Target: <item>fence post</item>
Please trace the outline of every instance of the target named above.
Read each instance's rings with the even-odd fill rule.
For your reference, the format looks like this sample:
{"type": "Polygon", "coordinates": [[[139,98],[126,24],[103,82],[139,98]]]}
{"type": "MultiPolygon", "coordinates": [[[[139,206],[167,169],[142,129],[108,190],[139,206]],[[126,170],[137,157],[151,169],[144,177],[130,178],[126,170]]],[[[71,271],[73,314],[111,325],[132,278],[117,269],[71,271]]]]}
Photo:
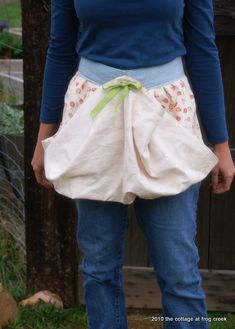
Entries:
{"type": "Polygon", "coordinates": [[[46,51],[49,39],[50,15],[50,0],[21,0],[22,7],[23,51],[24,62],[23,66],[24,74],[24,112],[25,132],[24,155],[25,161],[24,165],[25,173],[25,205],[26,227],[27,274],[27,285],[29,293],[44,289],[48,289],[60,294],[64,301],[65,305],[71,305],[76,302],[77,288],[77,257],[75,233],[76,218],[74,205],[72,201],[53,192],[40,187],[35,180],[33,171],[31,167],[31,161],[33,154],[38,132],[42,82],[46,51]]]}

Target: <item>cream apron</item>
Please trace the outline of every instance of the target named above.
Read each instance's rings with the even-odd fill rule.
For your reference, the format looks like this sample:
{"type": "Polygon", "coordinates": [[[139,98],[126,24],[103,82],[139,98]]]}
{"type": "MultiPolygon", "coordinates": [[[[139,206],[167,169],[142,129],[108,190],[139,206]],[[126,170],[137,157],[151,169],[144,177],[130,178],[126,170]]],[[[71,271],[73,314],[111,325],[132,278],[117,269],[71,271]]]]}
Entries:
{"type": "Polygon", "coordinates": [[[87,79],[77,71],[70,82],[66,93],[62,120],[58,131],[52,136],[42,141],[45,152],[44,165],[46,178],[53,184],[56,191],[70,198],[80,198],[107,201],[113,201],[130,204],[135,200],[136,196],[146,199],[151,199],[163,196],[177,194],[185,190],[191,185],[204,179],[218,162],[218,158],[203,141],[197,116],[195,100],[187,78],[185,75],[173,82],[166,83],[156,88],[146,88],[138,80],[126,75],[119,76],[103,84],[98,84],[87,79]]]}

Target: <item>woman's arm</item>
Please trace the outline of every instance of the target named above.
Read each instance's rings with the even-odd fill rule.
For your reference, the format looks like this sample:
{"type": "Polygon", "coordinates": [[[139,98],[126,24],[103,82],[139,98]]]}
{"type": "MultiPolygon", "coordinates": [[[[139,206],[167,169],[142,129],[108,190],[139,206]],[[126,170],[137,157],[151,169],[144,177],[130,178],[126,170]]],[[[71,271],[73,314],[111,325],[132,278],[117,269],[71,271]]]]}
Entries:
{"type": "Polygon", "coordinates": [[[219,159],[219,162],[212,171],[211,182],[212,188],[214,193],[222,193],[229,190],[235,173],[234,166],[229,148],[228,139],[229,139],[226,121],[224,95],[222,76],[218,51],[215,40],[213,2],[212,0],[185,0],[185,8],[183,24],[185,46],[187,52],[185,58],[186,67],[195,97],[200,118],[207,137],[208,141],[214,145],[214,151],[219,159]]]}
{"type": "Polygon", "coordinates": [[[64,103],[64,97],[69,81],[75,72],[78,66],[79,58],[78,54],[76,52],[76,44],[78,39],[79,29],[79,21],[76,15],[76,12],[74,8],[73,0],[52,0],[51,5],[51,26],[49,46],[47,52],[44,73],[41,108],[40,121],[44,123],[57,123],[61,120],[64,103]]]}
{"type": "Polygon", "coordinates": [[[79,30],[79,21],[76,15],[73,3],[73,0],[52,0],[51,7],[51,26],[49,46],[47,50],[42,92],[42,96],[40,116],[40,124],[37,141],[31,164],[33,168],[37,182],[47,188],[51,188],[53,187],[51,183],[47,181],[44,171],[44,152],[41,141],[52,135],[58,130],[62,115],[64,104],[64,98],[68,83],[78,67],[79,58],[76,52],[76,46],[79,30]]]}

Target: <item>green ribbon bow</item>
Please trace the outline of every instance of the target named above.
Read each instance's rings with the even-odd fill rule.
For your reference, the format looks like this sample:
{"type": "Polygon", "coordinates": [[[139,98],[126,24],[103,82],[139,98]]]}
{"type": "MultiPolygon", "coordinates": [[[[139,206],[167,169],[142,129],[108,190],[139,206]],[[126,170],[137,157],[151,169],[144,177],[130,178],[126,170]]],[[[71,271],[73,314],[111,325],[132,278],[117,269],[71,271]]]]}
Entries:
{"type": "Polygon", "coordinates": [[[91,116],[94,121],[96,117],[107,104],[119,93],[120,93],[116,103],[115,109],[118,107],[129,93],[130,90],[135,91],[136,91],[140,90],[142,86],[140,82],[128,80],[124,80],[115,82],[109,82],[103,85],[103,89],[107,89],[109,91],[108,92],[100,101],[90,113],[91,116]]]}

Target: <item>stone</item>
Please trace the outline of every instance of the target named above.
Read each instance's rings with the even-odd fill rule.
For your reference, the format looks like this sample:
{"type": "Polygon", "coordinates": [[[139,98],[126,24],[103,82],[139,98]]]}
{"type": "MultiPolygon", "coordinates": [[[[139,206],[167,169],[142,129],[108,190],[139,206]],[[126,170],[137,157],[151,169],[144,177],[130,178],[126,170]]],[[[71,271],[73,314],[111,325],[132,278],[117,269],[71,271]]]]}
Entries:
{"type": "Polygon", "coordinates": [[[40,301],[43,301],[45,303],[49,304],[49,303],[53,304],[56,308],[61,309],[63,309],[63,302],[60,296],[48,290],[43,290],[45,291],[40,291],[36,293],[32,296],[26,299],[22,300],[19,304],[23,306],[35,307],[40,301]]]}
{"type": "Polygon", "coordinates": [[[5,289],[1,283],[0,284],[0,329],[8,324],[10,320],[11,320],[15,319],[18,315],[18,309],[16,301],[14,299],[9,292],[5,289]]]}

